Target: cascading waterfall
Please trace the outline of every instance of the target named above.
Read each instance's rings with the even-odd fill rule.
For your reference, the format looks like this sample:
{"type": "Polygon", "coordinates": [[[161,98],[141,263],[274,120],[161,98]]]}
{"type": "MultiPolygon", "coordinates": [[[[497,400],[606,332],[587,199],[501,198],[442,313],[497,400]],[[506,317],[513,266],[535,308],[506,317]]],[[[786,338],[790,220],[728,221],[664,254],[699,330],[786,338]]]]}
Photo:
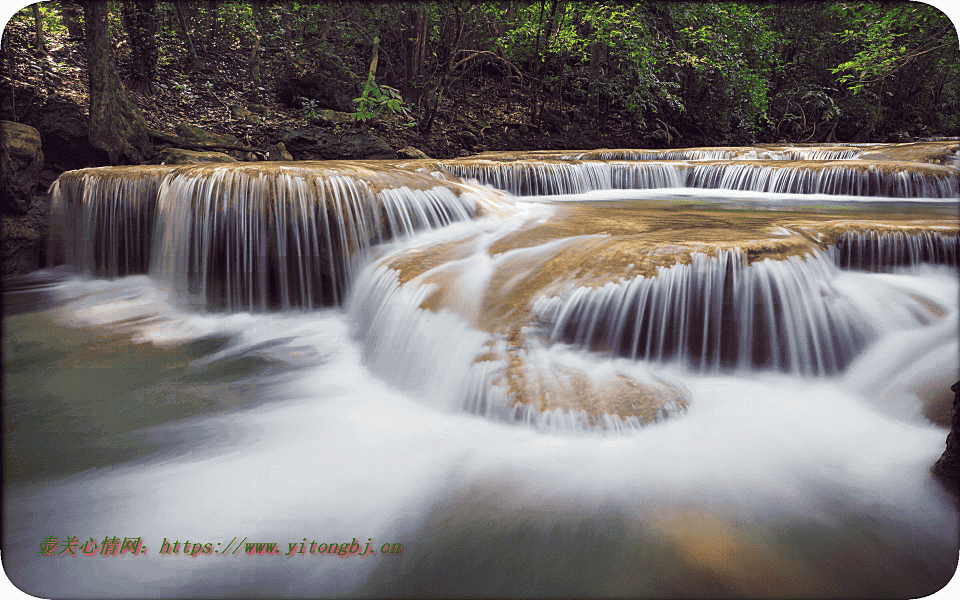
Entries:
{"type": "Polygon", "coordinates": [[[705,188],[793,194],[814,194],[893,197],[902,198],[958,198],[960,193],[956,168],[939,165],[920,165],[905,163],[869,164],[851,161],[843,162],[828,161],[770,165],[759,162],[627,162],[570,161],[558,162],[524,161],[499,162],[479,160],[439,163],[442,168],[459,177],[469,179],[518,195],[544,195],[579,194],[595,190],[620,189],[705,188]]]}
{"type": "Polygon", "coordinates": [[[50,256],[59,256],[61,261],[94,275],[112,277],[147,273],[153,239],[157,198],[161,183],[174,168],[167,166],[142,166],[134,170],[120,167],[106,167],[64,173],[51,187],[51,240],[60,246],[51,249],[50,256]]]}
{"type": "Polygon", "coordinates": [[[958,238],[953,198],[957,198],[956,142],[892,145],[825,146],[652,150],[553,151],[451,160],[308,162],[107,168],[65,173],[52,189],[52,256],[80,269],[48,269],[5,288],[4,366],[4,568],[17,586],[40,597],[150,598],[264,595],[284,597],[494,596],[767,597],[818,595],[833,597],[923,597],[946,583],[956,570],[958,517],[954,499],[931,479],[930,467],[943,450],[958,371],[958,238]],[[116,537],[142,540],[147,552],[100,559],[37,550],[103,544],[116,537]],[[376,552],[368,558],[313,550],[313,546],[346,547],[352,539],[376,552]],[[526,195],[521,198],[461,181],[462,176],[526,195]]]}
{"type": "Polygon", "coordinates": [[[960,198],[956,169],[927,164],[922,170],[917,165],[890,163],[882,166],[827,162],[819,165],[807,164],[783,166],[771,166],[760,164],[696,164],[690,170],[686,185],[690,187],[798,194],[814,194],[893,197],[902,198],[960,198]]]}
{"type": "Polygon", "coordinates": [[[345,297],[356,265],[365,260],[370,247],[422,230],[472,218],[477,212],[480,191],[419,173],[385,169],[371,171],[306,164],[295,166],[252,167],[246,166],[137,167],[82,171],[67,175],[53,190],[54,213],[62,220],[82,224],[66,230],[64,260],[99,276],[115,276],[149,272],[187,303],[202,307],[232,310],[284,309],[340,304],[345,297]]]}
{"type": "MultiPolygon", "coordinates": [[[[575,288],[564,300],[553,297],[539,299],[535,307],[542,318],[553,323],[550,338],[630,358],[661,362],[675,360],[710,373],[726,369],[776,369],[803,375],[829,375],[840,371],[878,334],[875,326],[866,316],[870,311],[831,283],[839,273],[824,253],[780,260],[762,260],[747,266],[745,254],[738,250],[720,250],[715,257],[693,252],[690,265],[678,264],[669,268],[658,268],[656,278],[637,277],[628,282],[610,283],[600,288],[575,288]]],[[[886,307],[908,322],[924,308],[903,299],[910,307],[886,307]]]]}
{"type": "Polygon", "coordinates": [[[960,235],[946,235],[930,231],[915,233],[895,232],[865,231],[846,231],[827,251],[839,268],[871,271],[889,271],[898,267],[906,267],[927,263],[956,267],[960,262],[960,235]]]}
{"type": "Polygon", "coordinates": [[[475,179],[484,184],[518,195],[552,195],[582,193],[593,190],[611,188],[611,172],[609,166],[603,163],[591,162],[578,163],[562,162],[546,162],[530,163],[519,166],[515,163],[501,163],[490,161],[472,161],[468,163],[441,163],[442,168],[456,176],[465,179],[475,179]]]}
{"type": "Polygon", "coordinates": [[[165,182],[158,212],[160,243],[166,250],[156,256],[152,271],[175,289],[188,291],[198,305],[236,310],[254,310],[339,305],[345,297],[357,263],[364,261],[371,246],[420,230],[471,218],[476,210],[472,198],[456,194],[428,176],[422,176],[435,187],[418,191],[407,187],[379,191],[360,178],[282,166],[274,173],[221,168],[185,171],[165,182]]]}
{"type": "Polygon", "coordinates": [[[558,158],[566,160],[707,160],[711,159],[720,160],[737,158],[739,154],[737,150],[729,149],[686,149],[682,150],[663,150],[659,151],[641,150],[598,150],[573,154],[561,154],[558,158]]]}

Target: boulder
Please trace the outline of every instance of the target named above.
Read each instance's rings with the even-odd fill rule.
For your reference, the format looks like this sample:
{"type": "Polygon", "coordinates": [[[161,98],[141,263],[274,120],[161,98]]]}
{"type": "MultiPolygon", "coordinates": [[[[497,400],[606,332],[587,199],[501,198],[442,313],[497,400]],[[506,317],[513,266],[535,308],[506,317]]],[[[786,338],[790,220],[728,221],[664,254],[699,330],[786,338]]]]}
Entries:
{"type": "Polygon", "coordinates": [[[39,131],[30,126],[8,121],[0,121],[0,213],[12,215],[24,215],[30,209],[32,198],[39,182],[44,160],[39,131]]]}
{"type": "Polygon", "coordinates": [[[284,144],[282,142],[266,147],[266,160],[271,161],[290,161],[294,160],[292,156],[286,148],[284,144]]]}
{"type": "Polygon", "coordinates": [[[397,158],[418,159],[428,159],[430,158],[427,154],[420,150],[412,146],[407,146],[397,151],[397,158]]]}
{"type": "Polygon", "coordinates": [[[389,159],[396,158],[396,152],[381,138],[372,134],[358,131],[349,132],[339,135],[320,129],[302,129],[289,132],[282,136],[282,142],[292,155],[299,160],[375,159],[389,159]]]}
{"type": "Polygon", "coordinates": [[[176,148],[166,148],[151,160],[148,164],[165,164],[169,165],[186,164],[219,163],[236,162],[236,159],[224,153],[212,151],[195,151],[176,148]]]}

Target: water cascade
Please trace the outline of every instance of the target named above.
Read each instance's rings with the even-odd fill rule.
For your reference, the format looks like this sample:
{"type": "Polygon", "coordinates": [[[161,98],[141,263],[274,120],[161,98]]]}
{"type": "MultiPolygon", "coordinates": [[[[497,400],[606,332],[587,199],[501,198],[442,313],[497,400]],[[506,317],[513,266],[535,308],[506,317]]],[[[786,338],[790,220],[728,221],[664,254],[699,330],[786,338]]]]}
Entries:
{"type": "Polygon", "coordinates": [[[956,140],[912,144],[805,145],[647,150],[555,150],[438,160],[250,163],[100,168],[64,173],[52,188],[51,267],[6,287],[4,295],[4,569],[18,586],[39,597],[228,597],[255,594],[284,597],[530,596],[733,597],[924,597],[956,573],[958,512],[954,500],[928,473],[944,446],[960,359],[956,140]],[[142,539],[146,553],[103,558],[38,553],[55,539],[102,545],[116,536],[142,539]],[[373,554],[340,556],[313,547],[349,547],[352,539],[373,554]]]}
{"type": "Polygon", "coordinates": [[[68,173],[53,190],[54,213],[63,221],[83,224],[64,236],[65,261],[102,277],[150,272],[190,305],[231,310],[281,309],[341,304],[356,266],[364,261],[370,247],[423,230],[471,218],[483,210],[482,203],[496,204],[497,197],[424,174],[382,166],[376,169],[353,165],[299,163],[283,166],[120,167],[68,173]]]}
{"type": "Polygon", "coordinates": [[[889,271],[898,267],[909,267],[924,263],[943,265],[955,267],[960,263],[960,236],[942,234],[935,231],[909,232],[864,230],[846,232],[828,248],[828,252],[838,267],[871,271],[889,271]]]}
{"type": "Polygon", "coordinates": [[[594,190],[684,188],[720,189],[787,194],[816,194],[913,198],[959,198],[960,194],[956,169],[948,166],[892,163],[870,164],[854,160],[834,161],[740,160],[736,161],[642,162],[574,160],[548,162],[531,160],[503,162],[484,159],[440,163],[441,168],[463,179],[475,179],[481,183],[519,195],[579,194],[594,190]]]}
{"type": "Polygon", "coordinates": [[[51,191],[51,239],[56,245],[51,251],[51,256],[59,256],[61,261],[98,276],[113,277],[147,273],[153,239],[158,192],[163,179],[173,171],[173,166],[142,166],[134,169],[105,167],[64,173],[53,185],[51,191]]]}
{"type": "MultiPolygon", "coordinates": [[[[577,288],[564,299],[539,298],[540,316],[553,323],[551,338],[631,358],[659,362],[677,360],[704,371],[737,368],[747,370],[771,368],[803,375],[825,375],[839,372],[877,336],[876,326],[867,316],[873,311],[833,285],[838,272],[824,253],[780,260],[762,260],[747,266],[745,254],[738,250],[718,251],[716,258],[694,252],[691,264],[658,269],[656,278],[641,277],[596,288],[577,288]]],[[[886,323],[897,320],[915,323],[934,318],[922,304],[905,296],[886,307],[886,323]]]]}

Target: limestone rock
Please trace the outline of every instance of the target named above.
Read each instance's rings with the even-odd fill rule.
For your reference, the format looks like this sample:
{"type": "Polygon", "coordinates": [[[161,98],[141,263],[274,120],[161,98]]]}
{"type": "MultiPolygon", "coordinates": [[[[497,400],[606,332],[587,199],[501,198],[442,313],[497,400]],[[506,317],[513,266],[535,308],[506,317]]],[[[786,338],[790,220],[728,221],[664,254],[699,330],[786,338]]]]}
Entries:
{"type": "Polygon", "coordinates": [[[421,150],[420,150],[412,146],[407,146],[397,151],[397,158],[418,159],[427,159],[431,158],[421,150]]]}
{"type": "Polygon", "coordinates": [[[31,198],[37,187],[39,181],[44,159],[41,147],[41,139],[39,131],[27,125],[6,121],[0,121],[0,212],[13,215],[25,215],[30,208],[31,198]]]}
{"type": "Polygon", "coordinates": [[[312,129],[302,129],[289,132],[282,136],[282,141],[291,154],[299,160],[374,159],[389,159],[396,158],[396,152],[381,138],[372,134],[354,131],[339,135],[322,130],[312,129]]]}
{"type": "Polygon", "coordinates": [[[195,151],[176,148],[166,148],[151,160],[149,164],[195,164],[215,162],[225,163],[230,162],[236,162],[236,159],[224,153],[211,151],[195,151]]]}

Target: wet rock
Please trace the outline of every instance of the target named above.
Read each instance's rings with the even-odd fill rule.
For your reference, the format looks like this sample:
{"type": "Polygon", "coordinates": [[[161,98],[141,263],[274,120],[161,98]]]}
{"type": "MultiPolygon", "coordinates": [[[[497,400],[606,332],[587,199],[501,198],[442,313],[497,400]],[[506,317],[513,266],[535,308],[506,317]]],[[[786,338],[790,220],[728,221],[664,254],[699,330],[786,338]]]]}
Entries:
{"type": "Polygon", "coordinates": [[[32,127],[18,123],[0,120],[0,212],[12,215],[25,215],[30,208],[32,197],[38,185],[44,160],[39,131],[32,127]]]}
{"type": "Polygon", "coordinates": [[[323,130],[303,129],[289,132],[282,136],[282,141],[291,154],[299,160],[373,159],[391,159],[396,157],[396,152],[381,138],[372,134],[358,131],[349,132],[339,135],[323,130]]]}
{"type": "Polygon", "coordinates": [[[947,436],[945,451],[933,467],[932,471],[936,476],[956,481],[960,479],[960,380],[949,389],[954,392],[953,409],[950,427],[950,431],[947,436]]]}
{"type": "Polygon", "coordinates": [[[219,163],[236,162],[236,159],[224,153],[212,151],[195,151],[176,148],[166,148],[151,160],[149,164],[197,164],[215,162],[219,163]]]}

